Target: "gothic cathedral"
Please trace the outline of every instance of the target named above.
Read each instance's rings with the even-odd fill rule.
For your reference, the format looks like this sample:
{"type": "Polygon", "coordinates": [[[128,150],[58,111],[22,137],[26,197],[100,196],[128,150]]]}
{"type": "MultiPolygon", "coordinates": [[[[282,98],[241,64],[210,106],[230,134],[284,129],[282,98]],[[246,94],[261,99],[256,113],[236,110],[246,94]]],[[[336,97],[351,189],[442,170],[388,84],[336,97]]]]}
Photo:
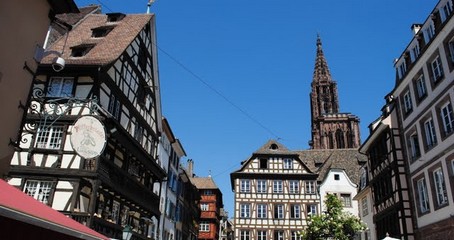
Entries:
{"type": "Polygon", "coordinates": [[[311,149],[335,149],[358,148],[360,145],[359,118],[351,113],[339,113],[339,103],[338,98],[337,83],[333,81],[323,52],[321,40],[318,35],[317,42],[317,49],[313,79],[311,84],[312,90],[310,94],[311,110],[311,128],[312,138],[309,142],[311,149]]]}

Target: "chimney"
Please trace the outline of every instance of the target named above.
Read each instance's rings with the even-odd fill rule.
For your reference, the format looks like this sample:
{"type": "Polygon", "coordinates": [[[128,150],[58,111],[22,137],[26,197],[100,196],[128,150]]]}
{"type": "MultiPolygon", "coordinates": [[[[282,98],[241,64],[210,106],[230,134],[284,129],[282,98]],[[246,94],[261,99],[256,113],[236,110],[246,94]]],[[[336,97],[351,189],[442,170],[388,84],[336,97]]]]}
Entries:
{"type": "Polygon", "coordinates": [[[421,24],[412,24],[411,29],[415,37],[417,35],[420,30],[422,26],[421,24]]]}
{"type": "Polygon", "coordinates": [[[194,164],[192,159],[188,159],[188,173],[189,177],[193,177],[194,176],[193,173],[193,164],[194,164]]]}

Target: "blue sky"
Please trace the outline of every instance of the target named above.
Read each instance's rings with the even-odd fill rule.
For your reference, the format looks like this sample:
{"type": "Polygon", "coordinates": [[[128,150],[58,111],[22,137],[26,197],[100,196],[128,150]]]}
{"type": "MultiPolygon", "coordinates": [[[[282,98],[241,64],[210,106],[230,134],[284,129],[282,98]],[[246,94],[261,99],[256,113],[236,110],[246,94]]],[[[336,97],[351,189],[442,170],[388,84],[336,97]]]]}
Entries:
{"type": "MultiPolygon", "coordinates": [[[[156,15],[159,71],[163,114],[168,120],[174,133],[181,141],[188,156],[181,161],[184,165],[189,158],[194,160],[195,173],[199,176],[212,176],[223,193],[225,207],[232,218],[234,202],[230,182],[230,173],[238,169],[241,161],[245,160],[269,139],[277,139],[291,150],[307,149],[310,138],[310,107],[309,96],[315,57],[317,33],[321,35],[324,52],[333,78],[338,83],[340,111],[355,114],[361,118],[361,137],[364,141],[368,135],[368,125],[380,115],[380,110],[384,103],[383,97],[394,88],[395,75],[393,59],[398,58],[412,38],[411,24],[424,22],[438,0],[347,0],[343,1],[333,0],[260,0],[229,1],[225,0],[156,0],[151,9],[156,15]]],[[[103,12],[146,13],[146,0],[121,1],[117,0],[76,0],[78,5],[101,4],[103,12]]]]}

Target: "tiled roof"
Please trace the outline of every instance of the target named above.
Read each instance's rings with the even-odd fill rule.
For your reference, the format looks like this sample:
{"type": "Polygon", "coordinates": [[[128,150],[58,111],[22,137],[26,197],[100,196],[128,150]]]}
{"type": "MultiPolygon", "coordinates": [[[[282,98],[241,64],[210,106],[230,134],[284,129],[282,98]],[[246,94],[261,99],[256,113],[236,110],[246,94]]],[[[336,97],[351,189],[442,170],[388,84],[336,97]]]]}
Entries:
{"type": "Polygon", "coordinates": [[[191,180],[191,182],[195,185],[197,189],[219,189],[211,177],[192,177],[191,180]]]}
{"type": "MultiPolygon", "coordinates": [[[[274,140],[270,140],[253,153],[253,155],[259,154],[276,155],[298,155],[298,157],[311,172],[319,174],[317,181],[322,181],[330,169],[343,169],[347,174],[352,182],[356,184],[359,184],[360,173],[359,169],[366,161],[367,157],[363,154],[359,153],[358,149],[354,148],[346,149],[340,149],[298,150],[293,151],[288,149],[280,143],[274,140]]],[[[247,160],[242,162],[241,168],[233,172],[237,173],[241,172],[247,161],[251,160],[253,156],[247,160]]]]}
{"type": "Polygon", "coordinates": [[[88,5],[90,6],[80,7],[79,9],[80,13],[69,13],[57,14],[56,18],[68,24],[73,26],[75,25],[87,15],[91,13],[101,13],[101,10],[99,5],[88,5]]]}
{"type": "Polygon", "coordinates": [[[269,140],[268,142],[263,145],[257,150],[253,153],[256,154],[295,154],[295,153],[289,150],[283,145],[275,140],[269,140]]]}
{"type": "Polygon", "coordinates": [[[299,155],[303,162],[314,172],[319,173],[318,181],[324,180],[323,179],[330,169],[342,169],[346,172],[350,179],[353,183],[358,184],[359,182],[360,168],[366,161],[367,157],[359,152],[358,149],[322,149],[318,150],[310,150],[296,151],[299,155]]]}
{"type": "MultiPolygon", "coordinates": [[[[126,15],[122,20],[115,22],[108,22],[108,16],[104,14],[90,14],[71,30],[68,36],[64,35],[45,51],[52,51],[63,52],[62,57],[65,59],[66,65],[106,65],[116,60],[123,52],[149,21],[155,16],[151,14],[138,14],[126,15]],[[84,56],[80,57],[71,57],[71,48],[87,44],[92,44],[96,45],[84,56]],[[113,30],[104,37],[92,38],[92,29],[103,26],[114,26],[113,30]]],[[[51,64],[56,55],[50,54],[41,61],[41,64],[51,64]]]]}

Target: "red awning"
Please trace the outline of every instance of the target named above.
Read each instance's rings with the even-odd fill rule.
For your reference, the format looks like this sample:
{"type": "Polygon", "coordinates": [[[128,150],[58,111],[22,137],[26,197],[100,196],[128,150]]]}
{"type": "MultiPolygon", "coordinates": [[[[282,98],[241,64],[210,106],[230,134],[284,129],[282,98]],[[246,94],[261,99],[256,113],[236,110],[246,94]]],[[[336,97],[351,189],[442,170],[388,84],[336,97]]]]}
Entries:
{"type": "Polygon", "coordinates": [[[0,216],[17,220],[48,229],[51,231],[59,232],[70,236],[82,239],[101,240],[108,240],[109,238],[68,217],[44,204],[25,194],[13,186],[10,185],[6,182],[0,179],[0,216]]]}

